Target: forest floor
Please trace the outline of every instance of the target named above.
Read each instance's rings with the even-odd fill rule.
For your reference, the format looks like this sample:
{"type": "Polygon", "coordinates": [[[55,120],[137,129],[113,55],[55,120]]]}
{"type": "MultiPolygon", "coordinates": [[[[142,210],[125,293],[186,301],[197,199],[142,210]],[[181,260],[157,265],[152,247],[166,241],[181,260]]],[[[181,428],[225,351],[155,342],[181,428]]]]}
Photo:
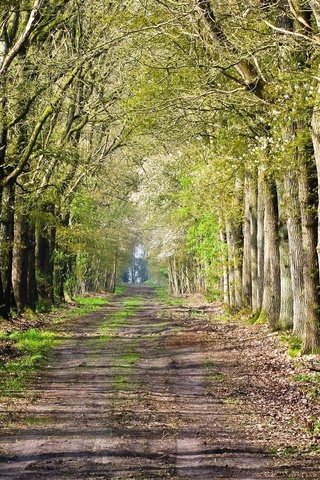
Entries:
{"type": "Polygon", "coordinates": [[[117,297],[108,305],[67,325],[63,334],[63,342],[55,348],[46,367],[33,378],[29,393],[18,401],[3,400],[1,404],[0,480],[85,479],[97,480],[232,479],[320,479],[320,467],[317,422],[320,417],[319,397],[295,379],[306,376],[300,363],[287,357],[277,337],[266,333],[261,327],[248,326],[223,319],[219,305],[186,307],[161,303],[150,286],[130,287],[125,295],[117,297]]]}

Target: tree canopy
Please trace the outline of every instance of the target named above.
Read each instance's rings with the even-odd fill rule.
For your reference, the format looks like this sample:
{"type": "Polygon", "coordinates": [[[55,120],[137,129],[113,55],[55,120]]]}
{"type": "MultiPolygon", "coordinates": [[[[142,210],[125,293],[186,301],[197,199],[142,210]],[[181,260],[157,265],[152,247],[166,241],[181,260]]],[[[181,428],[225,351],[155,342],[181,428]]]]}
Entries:
{"type": "Polygon", "coordinates": [[[290,328],[303,340],[305,352],[317,351],[319,340],[319,244],[320,125],[319,48],[320,3],[316,0],[245,1],[193,0],[153,0],[122,2],[61,0],[7,1],[0,6],[0,177],[1,201],[0,244],[0,315],[8,317],[13,309],[36,308],[38,301],[63,301],[66,290],[70,295],[78,291],[112,289],[129,266],[136,246],[143,243],[154,270],[162,273],[175,294],[201,291],[224,302],[232,310],[250,308],[255,317],[269,322],[273,328],[290,328]]]}

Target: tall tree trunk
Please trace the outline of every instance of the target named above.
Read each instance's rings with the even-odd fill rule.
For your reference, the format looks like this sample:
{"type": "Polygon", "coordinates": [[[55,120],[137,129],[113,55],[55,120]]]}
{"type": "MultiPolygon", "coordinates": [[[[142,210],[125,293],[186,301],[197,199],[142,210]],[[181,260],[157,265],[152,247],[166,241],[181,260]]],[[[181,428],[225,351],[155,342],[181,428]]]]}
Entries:
{"type": "Polygon", "coordinates": [[[3,189],[2,197],[0,231],[0,261],[1,279],[3,290],[3,303],[4,305],[3,310],[7,316],[9,315],[11,307],[15,305],[12,286],[12,257],[13,249],[14,227],[14,213],[15,191],[15,185],[11,182],[3,189]]]}
{"type": "MultiPolygon", "coordinates": [[[[229,290],[229,282],[228,261],[228,256],[226,255],[223,266],[222,287],[222,292],[223,302],[225,305],[229,305],[230,301],[229,290]]],[[[227,239],[225,231],[221,230],[220,231],[220,238],[221,242],[225,245],[227,245],[227,239]]]]}
{"type": "MultiPolygon", "coordinates": [[[[39,298],[49,301],[54,304],[54,253],[56,245],[56,228],[52,223],[50,226],[50,221],[45,225],[40,217],[40,221],[36,227],[35,247],[36,265],[36,273],[38,282],[38,290],[39,298]]],[[[50,217],[54,218],[54,205],[50,204],[42,207],[42,214],[46,217],[50,217]]]]}
{"type": "Polygon", "coordinates": [[[289,170],[285,173],[284,180],[284,203],[286,207],[288,237],[290,256],[290,263],[291,279],[293,291],[293,330],[296,335],[302,338],[304,330],[305,314],[304,276],[304,269],[303,248],[302,237],[301,214],[299,195],[299,188],[297,175],[293,170],[289,170]]]}
{"type": "Polygon", "coordinates": [[[28,301],[28,262],[29,258],[28,251],[29,244],[28,229],[28,224],[26,216],[20,212],[19,207],[15,215],[14,230],[13,262],[12,265],[12,276],[13,290],[17,308],[18,314],[23,313],[27,305],[28,301]]]}
{"type": "Polygon", "coordinates": [[[279,245],[278,216],[277,193],[275,183],[271,178],[264,177],[264,202],[265,206],[264,221],[264,284],[262,306],[261,313],[259,319],[262,320],[267,319],[271,327],[275,327],[278,323],[280,311],[280,297],[281,293],[280,282],[280,262],[279,245]]]}
{"type": "Polygon", "coordinates": [[[236,308],[238,309],[242,308],[243,304],[242,295],[243,297],[242,284],[242,260],[243,238],[241,225],[234,225],[234,236],[235,256],[234,260],[235,270],[235,300],[236,308]]]}
{"type": "Polygon", "coordinates": [[[257,290],[257,312],[262,310],[262,305],[263,299],[264,281],[264,251],[265,247],[264,242],[264,221],[265,213],[264,190],[264,173],[260,170],[258,173],[258,188],[257,211],[257,290]]]}
{"type": "Polygon", "coordinates": [[[279,231],[279,236],[280,240],[279,247],[280,257],[281,299],[279,322],[280,327],[285,329],[292,328],[293,324],[293,293],[291,277],[290,262],[289,246],[288,239],[288,232],[286,223],[283,221],[280,226],[279,231]]]}
{"type": "MultiPolygon", "coordinates": [[[[312,138],[314,150],[315,160],[317,171],[318,200],[320,197],[320,82],[319,84],[316,99],[315,105],[313,110],[312,123],[312,138]]],[[[318,240],[317,245],[318,265],[320,265],[320,201],[318,201],[318,240]]],[[[319,7],[319,30],[320,28],[320,2],[314,2],[316,9],[316,4],[319,4],[318,9],[319,7]]]]}
{"type": "Polygon", "coordinates": [[[317,233],[316,235],[317,219],[315,213],[315,208],[316,202],[313,197],[314,191],[313,181],[315,178],[312,161],[302,165],[299,177],[299,196],[301,208],[303,249],[304,253],[303,259],[304,261],[304,281],[305,303],[305,317],[303,341],[303,349],[305,353],[311,353],[316,352],[319,345],[319,293],[318,289],[319,281],[319,270],[317,252],[316,248],[317,244],[317,233]]]}
{"type": "Polygon", "coordinates": [[[36,267],[35,262],[36,264],[35,249],[35,227],[33,223],[29,223],[28,246],[28,269],[27,292],[27,305],[33,310],[35,310],[38,297],[37,291],[36,272],[36,267]]]}
{"type": "Polygon", "coordinates": [[[258,201],[257,194],[257,179],[256,174],[253,174],[250,179],[249,185],[250,195],[250,207],[250,246],[251,268],[251,282],[252,288],[251,295],[252,293],[251,303],[253,312],[256,313],[261,307],[259,303],[259,290],[258,267],[258,244],[257,240],[258,236],[257,209],[258,206],[257,201],[258,201]]]}
{"type": "Polygon", "coordinates": [[[280,265],[281,304],[280,305],[279,326],[286,329],[292,328],[293,324],[293,291],[291,278],[290,259],[287,222],[284,198],[284,190],[282,182],[278,181],[277,184],[278,204],[279,220],[279,243],[280,265]]]}
{"type": "Polygon", "coordinates": [[[226,234],[228,250],[228,266],[229,288],[229,307],[232,311],[236,308],[235,293],[235,271],[234,258],[235,254],[234,249],[234,243],[232,227],[231,223],[228,221],[226,225],[226,234]]]}
{"type": "Polygon", "coordinates": [[[242,236],[241,227],[234,222],[228,221],[227,224],[227,238],[228,248],[229,268],[230,299],[230,308],[234,309],[238,309],[242,307],[242,255],[241,251],[242,245],[242,236]]]}
{"type": "Polygon", "coordinates": [[[242,279],[243,301],[243,306],[251,306],[252,302],[252,286],[251,243],[251,220],[250,203],[251,199],[250,190],[250,180],[249,175],[246,175],[245,182],[245,208],[244,212],[243,233],[243,264],[242,279]]]}

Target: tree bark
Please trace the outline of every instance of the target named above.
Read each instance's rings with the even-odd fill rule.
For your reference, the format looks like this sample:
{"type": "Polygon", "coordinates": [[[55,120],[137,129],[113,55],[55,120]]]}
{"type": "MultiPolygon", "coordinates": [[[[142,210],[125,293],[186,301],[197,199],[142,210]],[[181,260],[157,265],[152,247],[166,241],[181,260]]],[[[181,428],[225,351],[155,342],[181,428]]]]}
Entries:
{"type": "Polygon", "coordinates": [[[264,173],[260,171],[258,173],[258,188],[257,211],[257,290],[257,312],[261,311],[262,307],[264,284],[264,222],[265,211],[264,192],[264,173]]]}
{"type": "Polygon", "coordinates": [[[264,176],[264,203],[265,207],[264,216],[264,284],[262,304],[262,308],[259,319],[263,321],[266,318],[272,328],[276,327],[279,319],[280,309],[280,296],[281,292],[280,279],[280,261],[279,246],[278,215],[277,194],[275,182],[272,179],[264,176]]]}
{"type": "MultiPolygon", "coordinates": [[[[226,305],[230,305],[229,284],[228,262],[228,258],[225,258],[223,265],[223,273],[222,280],[223,286],[222,284],[223,303],[226,305]]],[[[220,230],[220,238],[221,242],[225,245],[227,245],[227,237],[225,231],[221,230],[220,230]]]]}
{"type": "Polygon", "coordinates": [[[252,293],[251,302],[253,313],[256,313],[261,308],[259,302],[259,290],[258,267],[258,225],[257,218],[258,214],[257,209],[258,205],[257,188],[257,179],[256,174],[253,174],[250,179],[249,184],[250,196],[249,200],[250,218],[250,246],[251,268],[251,282],[252,288],[251,295],[252,293]]]}
{"type": "Polygon", "coordinates": [[[243,234],[243,265],[242,278],[243,300],[243,307],[252,306],[252,273],[251,250],[251,244],[252,240],[251,235],[251,214],[250,203],[251,199],[250,190],[250,180],[249,175],[246,175],[244,187],[245,187],[245,207],[244,211],[243,234]]]}
{"type": "Polygon", "coordinates": [[[28,231],[28,224],[26,216],[22,213],[18,211],[15,215],[14,230],[13,262],[12,265],[12,276],[13,290],[18,314],[23,313],[28,303],[28,263],[29,257],[28,246],[29,242],[28,231]]]}
{"type": "Polygon", "coordinates": [[[15,191],[15,186],[12,182],[3,188],[2,195],[1,215],[0,232],[0,259],[1,279],[3,290],[3,311],[7,317],[10,313],[11,307],[15,306],[12,285],[12,264],[13,250],[14,228],[14,213],[15,191]]]}
{"type": "Polygon", "coordinates": [[[277,182],[278,210],[279,220],[279,243],[280,265],[281,305],[280,306],[279,327],[286,329],[292,328],[293,324],[293,291],[291,278],[290,259],[287,222],[286,210],[286,205],[284,201],[284,188],[283,183],[279,179],[277,182]]]}
{"type": "Polygon", "coordinates": [[[35,249],[36,263],[36,271],[38,287],[38,292],[39,298],[49,301],[54,304],[54,252],[56,245],[56,229],[53,224],[54,210],[54,205],[49,204],[42,207],[42,211],[41,214],[45,216],[52,216],[51,226],[50,221],[45,224],[41,218],[36,227],[35,249]]]}
{"type": "Polygon", "coordinates": [[[302,239],[301,212],[299,198],[299,188],[297,175],[292,169],[285,173],[284,180],[284,203],[286,207],[288,237],[290,256],[290,263],[291,279],[293,291],[293,330],[296,335],[302,338],[304,330],[305,314],[304,276],[303,244],[302,239]]]}
{"type": "Polygon", "coordinates": [[[227,224],[227,239],[228,247],[229,269],[230,300],[230,309],[238,309],[242,307],[242,253],[241,255],[242,240],[241,227],[234,222],[228,221],[227,224]]]}
{"type": "Polygon", "coordinates": [[[312,161],[302,165],[299,177],[299,196],[301,208],[303,249],[304,271],[305,312],[305,317],[303,341],[303,349],[304,353],[312,353],[316,352],[319,346],[319,293],[318,289],[319,279],[319,267],[316,247],[317,245],[317,218],[315,212],[316,201],[313,197],[314,188],[313,181],[315,178],[312,161]]]}

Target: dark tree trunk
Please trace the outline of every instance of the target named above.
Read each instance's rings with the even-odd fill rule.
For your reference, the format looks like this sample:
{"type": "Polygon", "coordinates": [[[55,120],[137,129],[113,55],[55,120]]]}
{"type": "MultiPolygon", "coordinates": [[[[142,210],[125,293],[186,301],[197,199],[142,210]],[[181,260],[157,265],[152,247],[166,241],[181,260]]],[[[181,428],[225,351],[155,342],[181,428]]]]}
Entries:
{"type": "Polygon", "coordinates": [[[13,249],[14,227],[14,213],[15,191],[15,185],[11,182],[3,189],[2,196],[1,214],[0,233],[0,259],[1,279],[3,291],[3,311],[6,317],[10,314],[11,307],[15,307],[12,285],[12,265],[13,249]]]}
{"type": "MultiPolygon", "coordinates": [[[[54,253],[56,245],[56,228],[53,224],[45,225],[39,223],[36,228],[35,239],[35,258],[38,293],[39,298],[49,301],[54,304],[54,253]]],[[[46,215],[51,215],[53,220],[54,214],[54,205],[49,204],[43,208],[43,213],[46,215]]]]}
{"type": "Polygon", "coordinates": [[[35,250],[35,227],[33,224],[29,224],[28,247],[28,268],[27,291],[27,305],[33,310],[35,310],[38,297],[37,291],[36,272],[36,268],[35,261],[36,263],[35,250]]]}
{"type": "Polygon", "coordinates": [[[13,290],[18,313],[19,314],[23,313],[28,303],[28,271],[29,249],[28,222],[26,216],[19,212],[17,212],[15,216],[14,229],[14,242],[13,251],[12,276],[13,290]]]}

